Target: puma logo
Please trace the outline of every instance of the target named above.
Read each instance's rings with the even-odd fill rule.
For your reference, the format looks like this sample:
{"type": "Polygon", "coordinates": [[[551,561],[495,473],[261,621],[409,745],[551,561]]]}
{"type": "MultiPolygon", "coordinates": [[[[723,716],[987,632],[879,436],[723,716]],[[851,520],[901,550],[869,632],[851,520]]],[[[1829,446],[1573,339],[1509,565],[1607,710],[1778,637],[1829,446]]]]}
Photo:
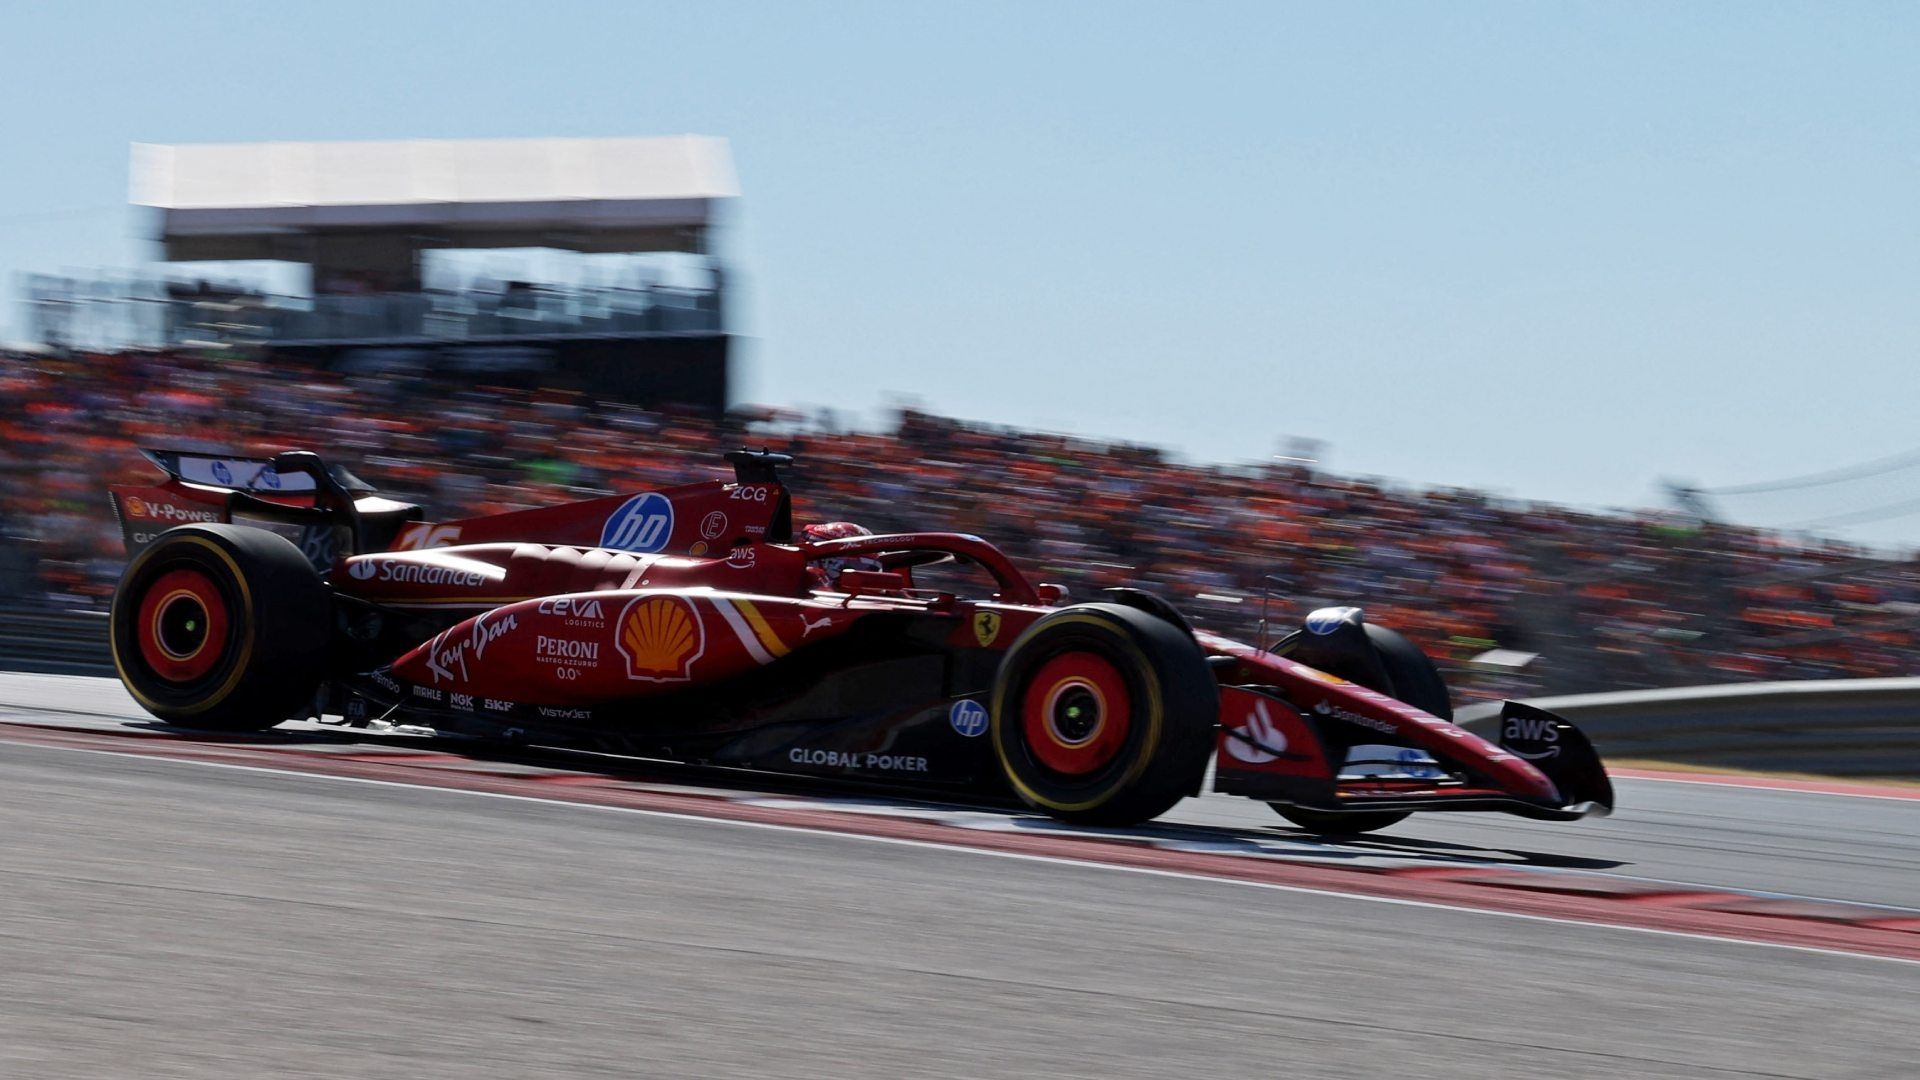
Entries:
{"type": "Polygon", "coordinates": [[[802,638],[808,636],[812,631],[832,625],[832,616],[823,616],[816,621],[810,621],[802,614],[801,619],[803,629],[802,638]]]}

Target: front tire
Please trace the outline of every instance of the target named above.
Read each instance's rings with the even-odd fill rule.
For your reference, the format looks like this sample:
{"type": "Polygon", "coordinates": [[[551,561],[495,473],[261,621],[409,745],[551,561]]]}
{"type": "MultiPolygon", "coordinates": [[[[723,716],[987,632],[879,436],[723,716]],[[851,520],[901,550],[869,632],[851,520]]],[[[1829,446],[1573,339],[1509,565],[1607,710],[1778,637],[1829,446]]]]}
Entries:
{"type": "MultiPolygon", "coordinates": [[[[1345,670],[1331,664],[1329,672],[1414,706],[1438,718],[1451,721],[1453,714],[1448,690],[1438,669],[1419,647],[1396,631],[1369,623],[1364,625],[1367,640],[1387,678],[1384,686],[1378,678],[1368,676],[1366,665],[1356,664],[1345,670]]],[[[1311,833],[1336,836],[1368,834],[1394,825],[1411,816],[1409,811],[1365,811],[1353,813],[1323,812],[1274,803],[1270,805],[1283,819],[1311,833]]]]}
{"type": "Polygon", "coordinates": [[[1388,678],[1389,686],[1369,685],[1368,681],[1360,679],[1353,680],[1444,720],[1451,721],[1453,717],[1449,691],[1438,668],[1420,648],[1402,634],[1386,627],[1366,624],[1364,630],[1388,678]]]}
{"type": "Polygon", "coordinates": [[[1197,790],[1213,748],[1219,691],[1201,650],[1188,633],[1153,615],[1122,605],[1093,603],[1063,609],[1039,619],[1015,642],[1001,663],[993,695],[990,735],[1007,780],[1024,801],[1058,819],[1085,824],[1128,825],[1151,820],[1197,790]]]}
{"type": "Polygon", "coordinates": [[[206,523],[167,530],[129,564],[114,595],[109,626],[111,653],[123,684],[141,706],[166,723],[217,731],[259,731],[281,723],[311,702],[324,676],[332,617],[328,589],[296,546],[272,532],[243,526],[206,523]]]}

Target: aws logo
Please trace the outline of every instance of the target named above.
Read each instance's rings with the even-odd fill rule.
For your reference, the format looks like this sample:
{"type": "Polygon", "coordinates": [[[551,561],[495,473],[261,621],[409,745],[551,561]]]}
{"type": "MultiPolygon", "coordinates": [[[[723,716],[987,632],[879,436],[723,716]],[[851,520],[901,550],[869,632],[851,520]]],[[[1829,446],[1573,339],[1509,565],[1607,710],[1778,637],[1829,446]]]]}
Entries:
{"type": "Polygon", "coordinates": [[[1510,715],[1505,721],[1502,739],[1506,749],[1518,756],[1530,760],[1541,760],[1556,757],[1560,754],[1558,723],[1552,719],[1510,715]]]}

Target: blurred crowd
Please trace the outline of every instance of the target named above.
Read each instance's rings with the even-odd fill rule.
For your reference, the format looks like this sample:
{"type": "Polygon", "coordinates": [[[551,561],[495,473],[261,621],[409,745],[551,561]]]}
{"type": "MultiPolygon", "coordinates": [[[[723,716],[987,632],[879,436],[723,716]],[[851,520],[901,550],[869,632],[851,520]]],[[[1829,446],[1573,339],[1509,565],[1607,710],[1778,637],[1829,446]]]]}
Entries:
{"type": "Polygon", "coordinates": [[[892,431],[847,431],[772,410],[738,413],[726,419],[601,402],[570,393],[477,388],[420,377],[350,376],[169,351],[59,357],[0,355],[0,584],[10,601],[104,607],[124,559],[103,487],[158,478],[135,451],[144,446],[267,454],[292,447],[315,449],[372,482],[387,496],[424,502],[432,519],[470,516],[725,475],[720,451],[744,443],[793,453],[797,521],[855,520],[877,531],[914,528],[975,532],[1000,544],[1037,580],[1059,582],[1083,599],[1110,585],[1137,585],[1164,593],[1200,624],[1250,638],[1277,638],[1315,606],[1349,602],[1412,637],[1444,666],[1459,699],[1742,680],[1920,674],[1920,566],[1840,545],[1650,515],[1602,514],[1327,474],[1295,461],[1235,466],[1185,464],[1155,449],[901,412],[892,431]]]}

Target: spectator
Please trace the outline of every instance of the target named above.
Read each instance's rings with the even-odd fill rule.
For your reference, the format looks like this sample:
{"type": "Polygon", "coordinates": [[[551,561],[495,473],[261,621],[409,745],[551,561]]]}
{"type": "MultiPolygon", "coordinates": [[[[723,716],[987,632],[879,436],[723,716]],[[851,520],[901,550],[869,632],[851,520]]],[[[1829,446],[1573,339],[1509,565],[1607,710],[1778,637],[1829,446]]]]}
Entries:
{"type": "MultiPolygon", "coordinates": [[[[1411,636],[1445,668],[1458,698],[1772,678],[1915,674],[1920,662],[1920,566],[1864,559],[1857,549],[1720,526],[1689,530],[1656,518],[1586,513],[1548,505],[1504,504],[1475,491],[1407,489],[1290,466],[1230,467],[1181,464],[1152,448],[975,424],[906,409],[891,432],[842,431],[788,414],[751,440],[797,455],[793,484],[802,521],[858,520],[879,531],[934,527],[988,535],[1039,579],[1067,584],[1080,597],[1123,583],[1163,591],[1201,624],[1257,640],[1262,608],[1271,614],[1270,640],[1315,605],[1352,602],[1411,636]],[[1472,658],[1495,646],[1542,654],[1520,674],[1477,670],[1472,658]]],[[[217,449],[262,456],[296,445],[318,449],[362,473],[394,497],[423,501],[436,517],[470,516],[716,476],[719,451],[749,437],[739,426],[690,413],[592,401],[568,392],[466,387],[457,381],[332,374],[235,358],[208,360],[178,351],[50,358],[0,355],[0,541],[38,556],[22,600],[99,607],[108,601],[123,553],[103,492],[106,483],[151,480],[139,446],[217,449]]]]}

